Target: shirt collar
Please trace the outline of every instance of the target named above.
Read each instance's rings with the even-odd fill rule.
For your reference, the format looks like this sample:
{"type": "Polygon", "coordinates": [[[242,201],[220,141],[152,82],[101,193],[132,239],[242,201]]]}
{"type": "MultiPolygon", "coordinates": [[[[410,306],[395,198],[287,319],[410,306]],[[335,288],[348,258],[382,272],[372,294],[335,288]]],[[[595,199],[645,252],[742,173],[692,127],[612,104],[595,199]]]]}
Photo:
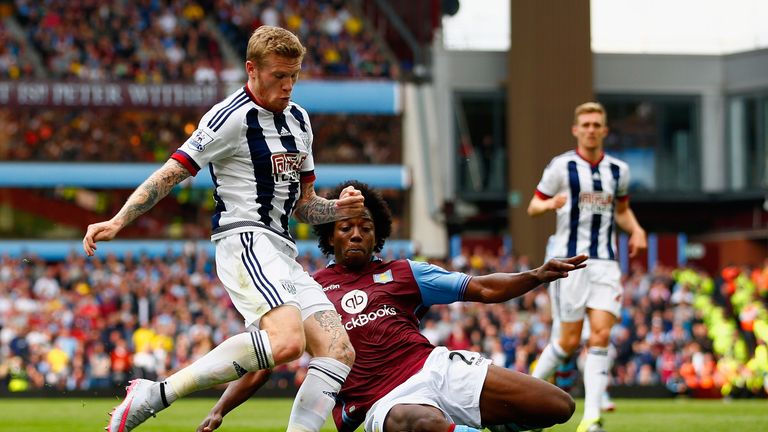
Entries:
{"type": "MultiPolygon", "coordinates": [[[[330,268],[336,265],[336,263],[335,258],[331,258],[326,266],[326,268],[330,268]]],[[[371,258],[370,262],[379,262],[383,261],[380,257],[373,255],[371,258]]]]}

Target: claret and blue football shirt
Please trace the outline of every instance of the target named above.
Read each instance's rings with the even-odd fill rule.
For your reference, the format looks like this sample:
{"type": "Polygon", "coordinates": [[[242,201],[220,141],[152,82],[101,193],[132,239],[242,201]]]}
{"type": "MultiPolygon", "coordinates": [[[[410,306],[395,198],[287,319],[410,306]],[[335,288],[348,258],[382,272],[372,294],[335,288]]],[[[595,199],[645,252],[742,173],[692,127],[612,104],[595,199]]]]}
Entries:
{"type": "Polygon", "coordinates": [[[407,260],[383,261],[376,259],[369,263],[363,271],[351,272],[332,263],[326,268],[317,272],[314,276],[338,311],[356,352],[355,363],[339,394],[339,402],[334,410],[334,418],[339,430],[353,430],[361,424],[368,409],[380,398],[419,371],[434,347],[419,331],[419,322],[430,306],[437,304],[447,304],[462,300],[471,276],[456,272],[449,272],[435,265],[407,260]]]}

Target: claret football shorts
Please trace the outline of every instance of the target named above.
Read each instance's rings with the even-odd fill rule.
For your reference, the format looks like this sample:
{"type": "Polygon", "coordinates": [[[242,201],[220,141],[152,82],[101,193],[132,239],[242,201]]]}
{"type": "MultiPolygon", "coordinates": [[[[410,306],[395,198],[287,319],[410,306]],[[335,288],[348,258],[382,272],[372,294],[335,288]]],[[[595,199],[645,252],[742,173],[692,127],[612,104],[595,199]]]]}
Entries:
{"type": "Polygon", "coordinates": [[[300,308],[303,321],[316,312],[335,309],[319,285],[302,267],[295,259],[297,250],[275,234],[263,232],[244,232],[231,235],[216,241],[216,265],[218,276],[227,290],[235,307],[244,318],[246,327],[258,327],[261,317],[272,309],[285,304],[300,308]]]}
{"type": "Polygon", "coordinates": [[[450,422],[481,428],[481,421],[479,405],[480,396],[487,372],[491,361],[478,353],[464,350],[450,351],[445,347],[436,347],[428,357],[422,370],[394,389],[374,404],[365,417],[365,432],[381,432],[387,415],[392,407],[399,404],[417,404],[433,406],[441,410],[450,422]]]}

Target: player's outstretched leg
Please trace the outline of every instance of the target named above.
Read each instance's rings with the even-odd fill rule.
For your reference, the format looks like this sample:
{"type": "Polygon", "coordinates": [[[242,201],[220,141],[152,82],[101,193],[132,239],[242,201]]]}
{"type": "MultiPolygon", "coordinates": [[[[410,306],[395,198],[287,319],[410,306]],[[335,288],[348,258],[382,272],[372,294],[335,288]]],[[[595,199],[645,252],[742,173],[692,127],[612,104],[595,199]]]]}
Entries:
{"type": "Polygon", "coordinates": [[[127,432],[132,430],[150,417],[154,417],[160,411],[170,405],[166,392],[166,384],[163,382],[158,382],[142,379],[131,380],[128,387],[125,399],[111,413],[109,424],[105,429],[109,432],[127,432]]]}

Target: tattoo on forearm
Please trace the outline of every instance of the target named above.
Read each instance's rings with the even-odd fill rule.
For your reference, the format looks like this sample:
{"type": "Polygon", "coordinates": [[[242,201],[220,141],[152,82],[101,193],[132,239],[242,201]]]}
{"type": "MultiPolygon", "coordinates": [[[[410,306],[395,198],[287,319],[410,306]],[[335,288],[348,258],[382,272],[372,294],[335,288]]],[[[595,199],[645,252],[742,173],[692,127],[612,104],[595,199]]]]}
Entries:
{"type": "Polygon", "coordinates": [[[334,201],[325,199],[315,196],[301,203],[296,208],[295,215],[299,220],[312,225],[322,224],[335,221],[337,217],[337,210],[334,204],[334,201]]]}
{"type": "Polygon", "coordinates": [[[176,162],[172,162],[177,165],[165,166],[154,173],[134,191],[118,214],[118,217],[124,220],[124,224],[128,224],[135,219],[149,210],[159,201],[169,193],[173,187],[189,176],[189,172],[176,162]]]}

